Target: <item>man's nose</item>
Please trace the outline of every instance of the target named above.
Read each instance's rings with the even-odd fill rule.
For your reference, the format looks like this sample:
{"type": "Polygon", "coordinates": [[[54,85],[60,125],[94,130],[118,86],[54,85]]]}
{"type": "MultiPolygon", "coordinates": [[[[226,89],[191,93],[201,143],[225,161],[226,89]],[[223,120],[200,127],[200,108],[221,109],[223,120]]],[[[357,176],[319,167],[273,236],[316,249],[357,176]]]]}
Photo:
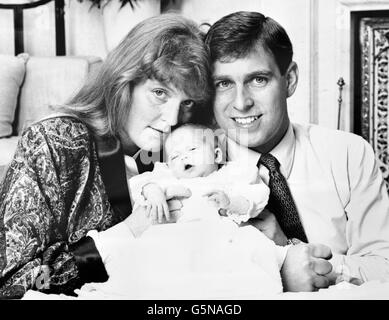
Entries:
{"type": "Polygon", "coordinates": [[[252,107],[254,103],[254,102],[248,89],[243,86],[240,87],[238,86],[235,93],[235,98],[233,102],[234,103],[233,107],[237,110],[242,111],[246,111],[252,107]]]}
{"type": "Polygon", "coordinates": [[[175,126],[178,122],[179,113],[180,109],[181,101],[177,99],[171,99],[171,100],[168,104],[164,106],[164,108],[162,112],[162,119],[171,127],[175,126]]]}

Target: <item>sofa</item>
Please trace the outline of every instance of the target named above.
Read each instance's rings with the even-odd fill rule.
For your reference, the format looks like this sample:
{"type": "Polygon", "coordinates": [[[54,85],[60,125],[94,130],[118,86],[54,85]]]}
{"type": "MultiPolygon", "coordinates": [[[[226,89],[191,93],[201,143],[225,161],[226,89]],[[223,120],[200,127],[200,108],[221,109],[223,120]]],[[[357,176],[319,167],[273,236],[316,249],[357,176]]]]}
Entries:
{"type": "Polygon", "coordinates": [[[24,53],[17,56],[0,55],[0,181],[5,172],[5,169],[12,159],[20,136],[24,129],[28,126],[53,112],[50,106],[65,103],[83,84],[88,76],[92,76],[98,69],[102,61],[99,57],[87,56],[72,56],[40,57],[30,56],[24,53]]]}

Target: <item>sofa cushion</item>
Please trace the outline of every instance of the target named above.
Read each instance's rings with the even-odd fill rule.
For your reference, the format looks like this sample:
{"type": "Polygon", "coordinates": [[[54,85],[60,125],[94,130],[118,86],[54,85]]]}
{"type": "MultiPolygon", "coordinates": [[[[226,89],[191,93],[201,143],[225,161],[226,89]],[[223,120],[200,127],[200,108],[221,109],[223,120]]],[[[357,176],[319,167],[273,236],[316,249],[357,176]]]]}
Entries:
{"type": "Polygon", "coordinates": [[[13,129],[12,127],[15,116],[15,112],[19,93],[19,89],[23,81],[25,74],[25,62],[28,57],[26,54],[22,54],[16,57],[8,55],[0,55],[0,88],[1,92],[0,107],[0,138],[11,135],[13,129]]]}
{"type": "Polygon", "coordinates": [[[30,57],[26,67],[26,74],[24,83],[21,89],[19,107],[17,121],[17,132],[19,136],[26,127],[52,113],[50,106],[64,103],[82,87],[88,75],[95,72],[101,63],[101,59],[96,57],[90,57],[58,56],[56,57],[30,57]]]}

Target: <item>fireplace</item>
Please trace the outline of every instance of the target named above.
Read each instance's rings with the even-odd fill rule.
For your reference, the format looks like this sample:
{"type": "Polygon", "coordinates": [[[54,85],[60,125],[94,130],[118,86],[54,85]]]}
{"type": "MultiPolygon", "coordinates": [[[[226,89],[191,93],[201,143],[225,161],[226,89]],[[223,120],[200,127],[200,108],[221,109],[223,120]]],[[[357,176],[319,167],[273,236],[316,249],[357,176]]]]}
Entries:
{"type": "Polygon", "coordinates": [[[389,10],[378,10],[376,11],[365,11],[351,12],[352,49],[352,62],[354,89],[353,95],[354,107],[354,132],[360,135],[370,143],[374,149],[379,166],[383,173],[389,191],[389,144],[388,135],[389,111],[389,10]]]}

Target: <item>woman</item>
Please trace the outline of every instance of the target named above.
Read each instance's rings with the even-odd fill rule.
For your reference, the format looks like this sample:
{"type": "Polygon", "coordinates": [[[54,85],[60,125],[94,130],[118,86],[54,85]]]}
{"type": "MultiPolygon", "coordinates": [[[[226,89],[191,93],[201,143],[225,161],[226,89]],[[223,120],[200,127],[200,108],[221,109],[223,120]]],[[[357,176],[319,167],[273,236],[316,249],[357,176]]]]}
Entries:
{"type": "MultiPolygon", "coordinates": [[[[0,190],[0,295],[4,297],[22,297],[27,289],[37,289],[45,292],[73,294],[74,290],[87,282],[105,282],[108,278],[109,270],[108,259],[110,243],[125,243],[129,239],[142,233],[150,223],[146,207],[131,208],[128,188],[126,182],[125,154],[133,157],[141,149],[148,151],[159,151],[164,137],[171,127],[189,120],[205,110],[210,94],[211,87],[208,54],[202,42],[202,34],[192,22],[174,14],[166,14],[140,22],[108,56],[96,77],[90,80],[68,104],[60,109],[61,113],[34,124],[24,132],[0,190]]],[[[167,194],[171,215],[181,207],[177,196],[186,196],[182,192],[173,190],[167,194]]],[[[130,174],[136,174],[137,168],[132,168],[130,174]]]]}

